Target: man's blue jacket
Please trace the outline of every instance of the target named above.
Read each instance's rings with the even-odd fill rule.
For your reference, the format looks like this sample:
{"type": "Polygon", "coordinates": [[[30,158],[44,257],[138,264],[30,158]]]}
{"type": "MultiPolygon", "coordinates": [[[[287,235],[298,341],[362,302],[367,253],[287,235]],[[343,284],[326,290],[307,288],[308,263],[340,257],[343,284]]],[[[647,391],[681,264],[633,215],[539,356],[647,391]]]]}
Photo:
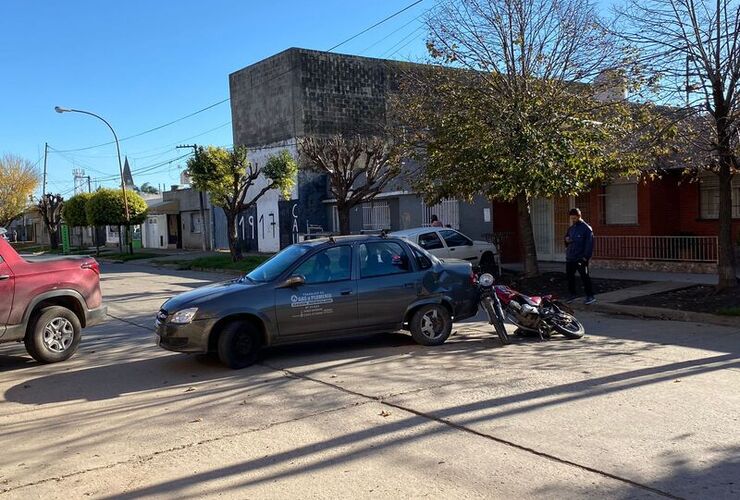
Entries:
{"type": "Polygon", "coordinates": [[[569,227],[566,235],[571,240],[566,249],[566,261],[571,262],[576,262],[585,259],[591,259],[593,251],[593,230],[588,224],[581,220],[569,227]]]}

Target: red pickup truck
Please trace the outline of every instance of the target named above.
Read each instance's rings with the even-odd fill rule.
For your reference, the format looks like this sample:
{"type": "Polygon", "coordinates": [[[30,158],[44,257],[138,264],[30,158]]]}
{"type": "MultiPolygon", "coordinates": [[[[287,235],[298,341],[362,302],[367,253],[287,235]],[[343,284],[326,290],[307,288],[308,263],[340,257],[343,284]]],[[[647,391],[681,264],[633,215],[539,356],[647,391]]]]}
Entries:
{"type": "Polygon", "coordinates": [[[102,303],[102,296],[99,283],[100,269],[96,260],[90,257],[31,258],[23,259],[8,242],[0,237],[0,343],[23,341],[28,353],[39,362],[48,363],[66,360],[77,350],[81,337],[81,329],[104,321],[107,309],[102,303]]]}

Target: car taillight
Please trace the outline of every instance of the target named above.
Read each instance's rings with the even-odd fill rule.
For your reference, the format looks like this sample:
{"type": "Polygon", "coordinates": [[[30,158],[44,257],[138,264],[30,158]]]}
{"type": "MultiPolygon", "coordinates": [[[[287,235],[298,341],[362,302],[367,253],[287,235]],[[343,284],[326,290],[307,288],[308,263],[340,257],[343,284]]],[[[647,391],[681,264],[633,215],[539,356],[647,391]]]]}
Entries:
{"type": "Polygon", "coordinates": [[[477,275],[473,272],[471,272],[470,275],[470,281],[471,285],[476,286],[477,286],[477,275]]]}
{"type": "Polygon", "coordinates": [[[93,260],[92,262],[87,262],[82,264],[81,267],[83,269],[89,269],[93,271],[97,274],[99,275],[100,273],[100,268],[98,262],[93,260]]]}

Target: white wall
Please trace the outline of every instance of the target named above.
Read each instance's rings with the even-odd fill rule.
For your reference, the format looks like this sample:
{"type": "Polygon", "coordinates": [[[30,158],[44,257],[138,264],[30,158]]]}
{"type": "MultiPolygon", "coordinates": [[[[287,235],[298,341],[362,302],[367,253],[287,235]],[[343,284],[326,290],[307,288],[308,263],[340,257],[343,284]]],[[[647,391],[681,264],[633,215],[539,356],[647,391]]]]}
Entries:
{"type": "MultiPolygon", "coordinates": [[[[270,190],[257,201],[257,219],[255,223],[255,229],[258,234],[258,247],[260,252],[276,252],[280,250],[280,227],[278,201],[282,198],[278,190],[270,190]]],[[[270,149],[264,148],[249,151],[249,160],[260,168],[264,166],[270,156],[279,153],[282,149],[286,149],[297,159],[298,155],[294,139],[270,145],[270,149]]],[[[248,191],[246,199],[248,201],[266,185],[267,180],[260,175],[253,187],[248,191]]],[[[297,188],[292,195],[293,200],[297,198],[297,188]]]]}

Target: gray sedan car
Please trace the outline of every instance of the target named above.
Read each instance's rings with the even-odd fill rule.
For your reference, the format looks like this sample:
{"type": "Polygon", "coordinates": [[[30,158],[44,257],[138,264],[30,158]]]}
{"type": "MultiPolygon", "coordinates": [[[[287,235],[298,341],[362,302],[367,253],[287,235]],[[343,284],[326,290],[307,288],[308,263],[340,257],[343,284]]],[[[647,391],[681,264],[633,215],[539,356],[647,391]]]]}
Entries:
{"type": "Polygon", "coordinates": [[[164,303],[156,318],[156,331],[160,347],[173,351],[196,353],[217,353],[223,363],[232,368],[241,368],[254,363],[261,348],[267,346],[407,329],[418,343],[425,345],[440,345],[450,336],[452,322],[473,316],[477,311],[477,292],[470,263],[457,260],[440,260],[414,244],[399,238],[371,236],[356,236],[316,240],[290,246],[241,278],[196,289],[176,296],[164,303]]]}

